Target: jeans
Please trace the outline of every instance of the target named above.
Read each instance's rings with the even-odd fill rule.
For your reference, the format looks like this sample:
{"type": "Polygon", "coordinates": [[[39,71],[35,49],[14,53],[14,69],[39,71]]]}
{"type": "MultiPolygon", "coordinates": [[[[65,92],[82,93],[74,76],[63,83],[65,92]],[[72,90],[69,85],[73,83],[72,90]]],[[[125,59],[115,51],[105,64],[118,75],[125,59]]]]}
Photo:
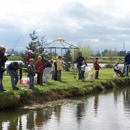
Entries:
{"type": "Polygon", "coordinates": [[[98,79],[99,74],[99,70],[95,70],[95,79],[98,79]]]}
{"type": "Polygon", "coordinates": [[[49,76],[51,69],[51,67],[47,67],[47,69],[46,67],[43,73],[45,78],[45,82],[48,83],[49,76]]]}
{"type": "Polygon", "coordinates": [[[55,71],[52,71],[52,80],[54,80],[55,71]]]}
{"type": "Polygon", "coordinates": [[[18,73],[19,72],[15,71],[17,74],[15,75],[12,71],[7,68],[7,72],[8,72],[11,78],[12,89],[13,87],[14,89],[17,85],[18,81],[18,73]]]}
{"type": "Polygon", "coordinates": [[[126,75],[127,76],[129,76],[129,64],[126,64],[125,62],[122,73],[126,75]]]}
{"type": "Polygon", "coordinates": [[[43,73],[41,72],[37,72],[37,84],[42,85],[42,77],[43,73]]]}
{"type": "Polygon", "coordinates": [[[81,71],[81,74],[80,79],[84,79],[85,78],[84,75],[85,71],[81,71]]]}
{"type": "Polygon", "coordinates": [[[34,88],[34,76],[29,76],[29,80],[30,84],[29,82],[29,88],[34,88]]]}
{"type": "Polygon", "coordinates": [[[57,70],[57,80],[60,81],[61,81],[61,70],[57,70]]]}
{"type": "Polygon", "coordinates": [[[4,89],[2,82],[3,78],[3,72],[0,72],[0,91],[3,91],[4,89]]]}

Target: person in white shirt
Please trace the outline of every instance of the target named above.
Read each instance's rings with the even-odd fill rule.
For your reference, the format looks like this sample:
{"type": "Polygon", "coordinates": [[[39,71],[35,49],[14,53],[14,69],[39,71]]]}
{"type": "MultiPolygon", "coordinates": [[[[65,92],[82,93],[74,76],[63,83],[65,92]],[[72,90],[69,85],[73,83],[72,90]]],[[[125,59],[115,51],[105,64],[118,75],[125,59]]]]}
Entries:
{"type": "Polygon", "coordinates": [[[114,67],[114,72],[118,73],[118,75],[119,73],[121,77],[124,77],[123,73],[121,72],[119,67],[118,66],[118,62],[116,60],[114,67]]]}
{"type": "Polygon", "coordinates": [[[86,63],[84,59],[82,62],[81,71],[80,78],[83,82],[85,80],[85,76],[84,75],[87,64],[86,63]]]}

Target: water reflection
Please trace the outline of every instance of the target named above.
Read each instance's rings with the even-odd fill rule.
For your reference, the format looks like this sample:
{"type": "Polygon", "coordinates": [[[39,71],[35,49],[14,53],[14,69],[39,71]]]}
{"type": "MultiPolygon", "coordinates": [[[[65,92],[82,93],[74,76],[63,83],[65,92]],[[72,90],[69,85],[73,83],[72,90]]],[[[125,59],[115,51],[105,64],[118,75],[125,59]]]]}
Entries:
{"type": "Polygon", "coordinates": [[[111,129],[122,130],[130,128],[129,118],[130,112],[130,88],[127,87],[119,90],[100,95],[96,94],[93,96],[78,99],[83,101],[83,103],[75,104],[77,103],[65,105],[58,105],[54,107],[46,108],[38,110],[23,110],[0,112],[0,130],[33,130],[38,129],[38,130],[42,129],[47,130],[58,130],[56,129],[62,130],[60,129],[67,130],[65,129],[72,130],[86,130],[87,127],[90,130],[103,130],[101,129],[109,130],[111,129]]]}

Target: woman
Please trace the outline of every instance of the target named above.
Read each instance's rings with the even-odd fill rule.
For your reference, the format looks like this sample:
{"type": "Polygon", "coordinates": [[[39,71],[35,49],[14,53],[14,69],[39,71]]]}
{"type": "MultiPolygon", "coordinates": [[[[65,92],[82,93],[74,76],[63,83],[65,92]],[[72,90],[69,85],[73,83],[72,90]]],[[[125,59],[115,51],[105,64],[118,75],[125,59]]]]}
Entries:
{"type": "Polygon", "coordinates": [[[22,62],[11,62],[7,67],[7,71],[9,74],[11,78],[11,82],[13,90],[17,90],[20,88],[16,87],[17,86],[18,78],[18,71],[17,70],[22,68],[23,64],[22,62]]]}
{"type": "Polygon", "coordinates": [[[5,70],[5,62],[7,61],[8,55],[5,56],[5,54],[6,48],[2,46],[0,46],[0,92],[6,91],[3,86],[3,82],[2,84],[3,78],[3,74],[5,70]]]}

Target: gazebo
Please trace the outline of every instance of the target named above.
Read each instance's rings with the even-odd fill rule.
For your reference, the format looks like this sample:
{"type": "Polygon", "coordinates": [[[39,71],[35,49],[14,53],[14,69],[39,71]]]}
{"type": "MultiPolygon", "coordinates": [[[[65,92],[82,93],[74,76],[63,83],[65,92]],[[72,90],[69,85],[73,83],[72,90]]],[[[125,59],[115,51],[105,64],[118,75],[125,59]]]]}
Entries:
{"type": "Polygon", "coordinates": [[[54,40],[50,43],[45,44],[44,46],[44,50],[47,50],[45,51],[50,52],[52,58],[54,55],[56,58],[56,54],[60,54],[58,55],[63,56],[64,52],[65,54],[67,50],[71,50],[72,51],[73,49],[74,53],[73,58],[76,58],[78,51],[79,53],[79,48],[78,47],[71,44],[67,42],[62,38],[58,38],[54,40]]]}

